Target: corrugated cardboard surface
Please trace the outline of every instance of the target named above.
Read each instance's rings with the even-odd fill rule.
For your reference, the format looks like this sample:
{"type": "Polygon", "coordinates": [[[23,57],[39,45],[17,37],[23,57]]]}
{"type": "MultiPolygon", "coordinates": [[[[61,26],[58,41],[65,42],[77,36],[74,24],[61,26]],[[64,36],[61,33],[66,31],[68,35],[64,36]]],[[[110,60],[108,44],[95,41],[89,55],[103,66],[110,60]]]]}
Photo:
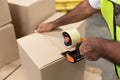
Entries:
{"type": "MultiPolygon", "coordinates": [[[[85,21],[81,21],[83,22],[80,22],[64,26],[62,26],[51,32],[43,33],[36,33],[26,36],[22,38],[18,39],[18,43],[19,49],[20,54],[23,67],[24,70],[28,79],[29,80],[34,80],[32,79],[39,80],[58,80],[67,80],[65,79],[74,80],[72,79],[77,80],[80,78],[83,79],[84,68],[85,66],[85,62],[83,61],[79,63],[74,65],[74,66],[66,61],[62,56],[61,53],[67,50],[69,50],[63,45],[62,41],[61,36],[62,29],[63,30],[74,28],[77,28],[79,31],[79,27],[84,26],[82,27],[86,27],[83,25],[85,21]],[[71,76],[75,74],[77,75],[73,77],[71,76]],[[52,75],[56,75],[56,77],[54,76],[52,75]],[[80,69],[77,68],[79,67],[80,69]],[[33,76],[34,73],[34,78],[33,76]],[[69,65],[69,69],[68,67],[69,65]],[[66,74],[68,75],[65,75],[66,74]]],[[[48,22],[54,20],[59,17],[63,15],[64,14],[58,13],[55,14],[45,21],[43,22],[48,22]]],[[[81,29],[81,33],[85,34],[85,30],[83,29],[81,29]]]]}
{"type": "MultiPolygon", "coordinates": [[[[54,36],[45,34],[35,33],[28,36],[24,37],[20,39],[18,39],[19,49],[22,63],[25,73],[26,71],[26,75],[28,79],[29,80],[34,80],[32,79],[39,80],[57,80],[55,79],[60,80],[78,80],[80,78],[83,80],[84,69],[85,67],[85,62],[84,60],[76,64],[72,64],[68,62],[62,57],[61,53],[67,50],[62,43],[61,39],[60,34],[55,37],[55,34],[54,36]],[[72,75],[77,74],[74,76],[72,75]]],[[[56,31],[56,33],[59,33],[61,31],[56,31]]]]}
{"type": "Polygon", "coordinates": [[[11,17],[9,9],[7,0],[0,0],[0,27],[1,27],[6,24],[10,22],[11,22],[11,17]]]}
{"type": "Polygon", "coordinates": [[[13,24],[14,24],[17,37],[18,38],[29,34],[34,32],[34,31],[38,26],[40,23],[41,22],[49,17],[54,13],[55,13],[55,0],[33,0],[27,1],[23,0],[17,1],[19,0],[8,0],[10,8],[11,14],[12,14],[13,24]]]}
{"type": "Polygon", "coordinates": [[[47,68],[45,68],[41,70],[42,76],[42,80],[83,80],[85,68],[85,61],[84,60],[79,62],[75,64],[67,62],[65,58],[64,60],[62,60],[58,61],[51,65],[46,67],[47,68]]]}
{"type": "MultiPolygon", "coordinates": [[[[28,56],[29,54],[30,59],[32,59],[36,65],[37,67],[41,69],[43,67],[47,64],[49,64],[49,63],[61,58],[63,56],[60,54],[59,53],[63,52],[57,48],[57,46],[58,45],[59,47],[59,44],[62,45],[62,41],[60,44],[60,38],[50,36],[44,35],[37,33],[33,33],[35,34],[32,34],[26,37],[24,37],[20,39],[18,39],[18,43],[21,47],[25,51],[28,56]],[[56,46],[56,44],[53,40],[57,41],[58,43],[56,46]]],[[[62,50],[65,51],[64,46],[64,44],[62,50]]]]}
{"type": "Polygon", "coordinates": [[[14,28],[12,24],[8,24],[0,28],[0,67],[4,65],[9,63],[17,58],[18,58],[18,51],[17,44],[14,31],[14,28]]]}

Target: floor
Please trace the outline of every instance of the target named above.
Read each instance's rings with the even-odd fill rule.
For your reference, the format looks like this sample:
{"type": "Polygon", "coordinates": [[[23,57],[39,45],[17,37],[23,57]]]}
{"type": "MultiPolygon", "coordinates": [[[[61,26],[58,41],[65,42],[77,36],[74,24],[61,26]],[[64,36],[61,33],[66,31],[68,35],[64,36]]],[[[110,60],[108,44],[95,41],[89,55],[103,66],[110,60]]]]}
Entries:
{"type": "MultiPolygon", "coordinates": [[[[98,13],[96,14],[91,17],[87,19],[86,28],[86,35],[84,36],[88,37],[91,36],[102,37],[107,39],[111,39],[109,31],[105,22],[103,19],[103,18],[100,13],[98,13]]],[[[112,63],[106,60],[101,58],[100,60],[96,61],[87,61],[87,63],[88,65],[98,67],[102,69],[103,73],[102,74],[103,80],[112,80],[114,72],[114,67],[112,63]]]]}

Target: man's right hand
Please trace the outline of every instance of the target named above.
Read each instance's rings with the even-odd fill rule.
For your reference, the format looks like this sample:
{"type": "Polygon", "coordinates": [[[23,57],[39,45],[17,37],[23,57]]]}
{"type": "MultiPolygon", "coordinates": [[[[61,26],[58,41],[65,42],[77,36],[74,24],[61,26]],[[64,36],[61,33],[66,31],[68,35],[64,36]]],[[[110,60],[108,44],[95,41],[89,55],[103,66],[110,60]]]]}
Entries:
{"type": "Polygon", "coordinates": [[[51,31],[55,29],[55,25],[51,23],[42,23],[38,26],[37,31],[37,32],[44,33],[42,32],[47,32],[51,31]]]}

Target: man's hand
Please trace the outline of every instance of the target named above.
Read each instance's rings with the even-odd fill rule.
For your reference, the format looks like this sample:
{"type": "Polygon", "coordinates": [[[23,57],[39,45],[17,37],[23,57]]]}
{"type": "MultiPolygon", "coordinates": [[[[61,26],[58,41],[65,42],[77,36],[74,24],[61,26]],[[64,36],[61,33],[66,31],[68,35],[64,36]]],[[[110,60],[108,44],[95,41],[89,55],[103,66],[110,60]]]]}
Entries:
{"type": "Polygon", "coordinates": [[[72,10],[68,13],[63,16],[62,16],[55,20],[51,22],[46,24],[44,23],[40,24],[37,30],[37,32],[48,32],[53,30],[57,27],[65,25],[72,23],[78,22],[89,17],[90,16],[99,11],[99,10],[92,7],[91,6],[89,3],[89,0],[85,0],[82,2],[72,10]]]}
{"type": "Polygon", "coordinates": [[[43,32],[47,32],[51,31],[55,29],[55,25],[54,25],[51,23],[42,23],[38,26],[37,31],[38,32],[42,33],[43,32]]]}
{"type": "Polygon", "coordinates": [[[80,54],[84,56],[84,58],[92,61],[97,60],[102,56],[102,51],[103,53],[104,49],[101,44],[103,44],[102,41],[104,41],[100,38],[91,37],[91,38],[86,39],[81,45],[79,49],[80,49],[80,54]]]}

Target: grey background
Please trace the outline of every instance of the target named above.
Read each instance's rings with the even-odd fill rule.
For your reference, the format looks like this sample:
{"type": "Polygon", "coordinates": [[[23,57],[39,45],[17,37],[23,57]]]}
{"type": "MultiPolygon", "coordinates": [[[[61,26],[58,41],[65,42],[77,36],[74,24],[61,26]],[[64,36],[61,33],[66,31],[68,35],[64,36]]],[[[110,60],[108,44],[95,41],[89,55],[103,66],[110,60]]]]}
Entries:
{"type": "MultiPolygon", "coordinates": [[[[98,13],[94,15],[93,16],[88,18],[86,21],[86,30],[85,37],[93,36],[107,38],[107,39],[111,39],[111,37],[107,26],[103,18],[100,13],[98,13]]],[[[87,64],[91,66],[97,67],[101,69],[102,69],[102,75],[103,79],[101,80],[112,80],[113,78],[114,73],[115,75],[114,66],[111,62],[110,62],[106,60],[101,58],[102,59],[100,59],[97,61],[87,61],[87,64]]]]}

